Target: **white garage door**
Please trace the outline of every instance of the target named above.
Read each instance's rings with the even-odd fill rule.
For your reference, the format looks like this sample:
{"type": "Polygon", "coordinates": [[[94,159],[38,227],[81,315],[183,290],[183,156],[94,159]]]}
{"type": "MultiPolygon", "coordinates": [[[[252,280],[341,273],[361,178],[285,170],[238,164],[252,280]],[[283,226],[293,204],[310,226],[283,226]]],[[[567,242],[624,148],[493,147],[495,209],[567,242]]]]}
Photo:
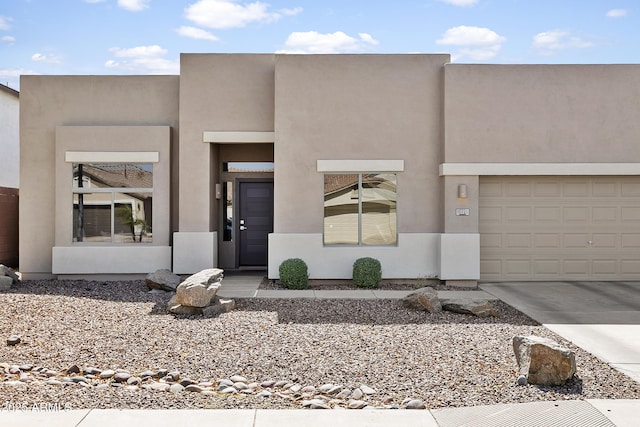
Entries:
{"type": "Polygon", "coordinates": [[[640,280],[640,177],[480,177],[479,225],[481,248],[481,280],[640,280]]]}

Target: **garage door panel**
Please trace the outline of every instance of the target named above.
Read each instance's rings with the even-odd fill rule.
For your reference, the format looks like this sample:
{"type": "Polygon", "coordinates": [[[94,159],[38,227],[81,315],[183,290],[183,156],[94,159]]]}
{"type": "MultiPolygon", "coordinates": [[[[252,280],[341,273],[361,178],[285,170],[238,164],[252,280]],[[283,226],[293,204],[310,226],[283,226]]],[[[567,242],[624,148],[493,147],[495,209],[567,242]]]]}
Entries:
{"type": "Polygon", "coordinates": [[[543,207],[534,207],[534,217],[535,221],[540,222],[553,222],[560,223],[562,219],[561,214],[560,208],[556,207],[550,207],[547,206],[543,207]]]}
{"type": "Polygon", "coordinates": [[[490,207],[490,206],[485,209],[481,209],[479,215],[479,221],[486,223],[492,222],[497,224],[501,224],[503,222],[502,209],[501,207],[490,207]]]}
{"type": "Polygon", "coordinates": [[[540,249],[558,249],[561,247],[562,235],[559,233],[538,233],[534,235],[534,244],[535,248],[540,249]]]}
{"type": "Polygon", "coordinates": [[[592,262],[592,273],[595,275],[615,275],[618,269],[618,261],[613,259],[606,260],[600,259],[594,259],[592,262]]]}
{"type": "Polygon", "coordinates": [[[531,221],[531,207],[505,207],[505,215],[507,222],[527,223],[531,221]]]}
{"type": "Polygon", "coordinates": [[[519,276],[528,277],[530,274],[530,261],[527,257],[526,259],[506,259],[503,264],[507,274],[514,276],[519,276]]]}
{"type": "Polygon", "coordinates": [[[565,233],[563,237],[564,245],[565,248],[584,248],[588,245],[589,237],[589,233],[565,233]]]}
{"type": "Polygon", "coordinates": [[[510,249],[523,248],[531,248],[531,234],[514,233],[506,235],[507,244],[506,242],[506,247],[510,249]]]}
{"type": "Polygon", "coordinates": [[[505,191],[507,197],[527,197],[531,196],[531,185],[529,182],[515,181],[517,182],[511,181],[506,183],[504,187],[505,191]]]}
{"type": "Polygon", "coordinates": [[[622,242],[621,246],[625,249],[640,248],[640,234],[634,233],[624,233],[621,237],[622,242]]]}
{"type": "Polygon", "coordinates": [[[488,276],[499,277],[502,272],[502,261],[498,259],[485,259],[481,260],[480,267],[484,274],[488,276]]]}
{"type": "Polygon", "coordinates": [[[567,207],[563,208],[563,219],[565,223],[577,223],[575,222],[585,223],[589,220],[590,216],[589,214],[590,208],[589,206],[576,206],[574,207],[567,207]]]}
{"type": "Polygon", "coordinates": [[[563,273],[566,275],[586,275],[589,271],[589,265],[590,263],[588,259],[565,259],[563,262],[563,273]]]}
{"type": "Polygon", "coordinates": [[[534,193],[536,197],[557,197],[561,196],[562,187],[560,182],[536,182],[534,186],[534,193]]]}
{"type": "Polygon", "coordinates": [[[618,207],[593,207],[592,210],[592,216],[594,221],[601,222],[605,222],[614,223],[618,222],[618,207]]]}
{"type": "Polygon", "coordinates": [[[585,177],[579,176],[539,177],[480,177],[479,223],[481,247],[481,280],[590,280],[640,280],[640,177],[585,177]]]}
{"type": "Polygon", "coordinates": [[[595,197],[616,197],[618,192],[618,183],[615,181],[602,181],[600,182],[593,182],[592,191],[592,195],[595,197]]]}
{"type": "Polygon", "coordinates": [[[594,233],[592,236],[592,244],[595,249],[603,248],[615,250],[618,246],[618,235],[614,233],[594,233]]]}
{"type": "Polygon", "coordinates": [[[640,183],[622,183],[621,188],[621,196],[624,197],[628,197],[635,198],[640,197],[640,183]]]}
{"type": "Polygon", "coordinates": [[[621,220],[625,222],[640,222],[640,207],[634,207],[624,206],[622,207],[621,208],[621,220]]]}
{"type": "Polygon", "coordinates": [[[563,185],[563,197],[585,197],[589,196],[589,188],[590,188],[588,184],[584,182],[565,182],[563,185]]]}
{"type": "Polygon", "coordinates": [[[561,263],[556,259],[539,259],[533,261],[534,267],[534,272],[535,276],[546,275],[551,275],[556,276],[562,274],[561,267],[561,263]]]}
{"type": "Polygon", "coordinates": [[[640,259],[624,259],[620,261],[621,269],[621,273],[625,275],[640,275],[640,259]]]}

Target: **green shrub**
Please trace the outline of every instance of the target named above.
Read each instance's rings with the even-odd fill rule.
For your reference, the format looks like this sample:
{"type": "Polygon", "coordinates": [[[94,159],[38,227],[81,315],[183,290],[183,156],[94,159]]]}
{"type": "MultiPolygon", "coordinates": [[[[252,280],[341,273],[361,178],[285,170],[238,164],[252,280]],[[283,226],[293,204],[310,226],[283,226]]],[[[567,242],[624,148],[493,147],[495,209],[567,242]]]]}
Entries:
{"type": "Polygon", "coordinates": [[[280,282],[286,287],[290,289],[304,289],[308,287],[308,269],[306,264],[302,259],[296,258],[291,258],[282,262],[279,267],[280,282]]]}
{"type": "Polygon", "coordinates": [[[377,288],[382,277],[382,271],[380,262],[376,259],[369,257],[364,257],[356,260],[353,265],[353,281],[356,286],[363,288],[377,288]]]}

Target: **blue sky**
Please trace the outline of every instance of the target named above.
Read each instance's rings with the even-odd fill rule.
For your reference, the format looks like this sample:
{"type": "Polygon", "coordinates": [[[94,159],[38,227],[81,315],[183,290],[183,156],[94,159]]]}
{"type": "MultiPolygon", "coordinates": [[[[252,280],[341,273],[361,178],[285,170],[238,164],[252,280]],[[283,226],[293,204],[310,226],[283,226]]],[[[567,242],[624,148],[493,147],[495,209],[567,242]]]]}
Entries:
{"type": "Polygon", "coordinates": [[[451,53],[453,62],[484,63],[640,63],[640,0],[258,0],[0,0],[0,82],[19,90],[19,74],[178,74],[180,53],[212,52],[293,53],[451,53]]]}

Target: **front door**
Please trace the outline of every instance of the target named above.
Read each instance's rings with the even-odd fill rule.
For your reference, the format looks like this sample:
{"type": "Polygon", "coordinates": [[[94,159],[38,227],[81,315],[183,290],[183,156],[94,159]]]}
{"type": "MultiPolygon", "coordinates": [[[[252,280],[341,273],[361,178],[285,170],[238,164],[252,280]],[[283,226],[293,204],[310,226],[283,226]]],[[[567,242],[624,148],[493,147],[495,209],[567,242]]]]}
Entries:
{"type": "Polygon", "coordinates": [[[240,199],[239,208],[239,266],[266,266],[268,258],[268,236],[273,230],[273,181],[266,182],[240,181],[239,186],[240,199]]]}

